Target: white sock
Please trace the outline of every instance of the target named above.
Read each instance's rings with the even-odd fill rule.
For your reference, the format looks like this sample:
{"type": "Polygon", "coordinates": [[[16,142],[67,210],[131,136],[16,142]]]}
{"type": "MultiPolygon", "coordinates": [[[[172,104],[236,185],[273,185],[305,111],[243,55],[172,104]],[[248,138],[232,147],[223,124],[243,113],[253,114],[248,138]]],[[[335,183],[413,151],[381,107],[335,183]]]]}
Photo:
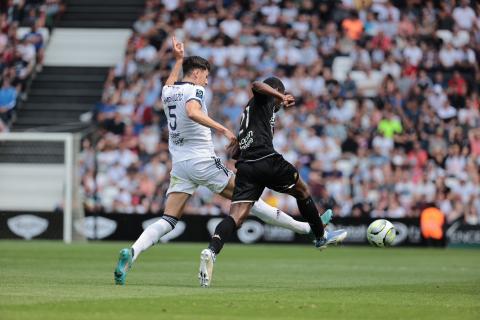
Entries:
{"type": "Polygon", "coordinates": [[[276,226],[282,227],[293,231],[299,234],[308,234],[311,229],[309,224],[305,222],[301,222],[294,219],[290,216],[282,211],[265,203],[261,198],[256,202],[255,202],[251,210],[252,214],[262,220],[266,223],[276,226]]]}
{"type": "Polygon", "coordinates": [[[159,241],[161,237],[173,230],[178,220],[173,217],[169,216],[165,216],[160,219],[146,228],[144,231],[132,246],[133,250],[133,256],[132,258],[134,262],[140,254],[142,252],[146,250],[150,247],[154,245],[159,241]]]}

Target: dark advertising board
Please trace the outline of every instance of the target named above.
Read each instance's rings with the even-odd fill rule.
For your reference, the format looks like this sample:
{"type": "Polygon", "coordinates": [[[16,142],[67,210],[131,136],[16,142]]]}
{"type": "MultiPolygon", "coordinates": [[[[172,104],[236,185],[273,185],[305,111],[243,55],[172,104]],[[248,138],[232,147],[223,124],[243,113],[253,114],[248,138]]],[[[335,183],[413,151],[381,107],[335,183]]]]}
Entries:
{"type": "Polygon", "coordinates": [[[0,239],[24,239],[28,240],[35,239],[46,239],[59,240],[63,238],[63,216],[61,213],[53,212],[13,212],[5,211],[0,213],[0,239]]]}
{"type": "MultiPolygon", "coordinates": [[[[134,241],[148,225],[161,217],[153,215],[101,214],[103,215],[86,215],[83,233],[90,239],[121,240],[134,241]]],[[[308,236],[296,234],[292,231],[282,228],[269,225],[254,217],[249,217],[235,234],[231,242],[250,243],[307,243],[311,241],[308,236]]],[[[222,218],[217,216],[185,215],[178,223],[175,229],[164,237],[161,241],[190,242],[208,242],[216,226],[222,218]]],[[[349,234],[343,243],[347,244],[367,244],[366,235],[367,226],[374,220],[347,218],[337,218],[330,224],[329,229],[346,229],[349,234]]],[[[423,244],[418,219],[390,219],[397,229],[396,245],[418,246],[423,244]]]]}
{"type": "Polygon", "coordinates": [[[447,227],[446,234],[448,247],[480,247],[480,225],[471,225],[465,224],[461,222],[456,222],[447,227]]]}
{"type": "MultiPolygon", "coordinates": [[[[74,221],[73,225],[74,231],[92,240],[108,240],[131,241],[136,240],[146,227],[157,220],[161,216],[146,214],[101,214],[87,213],[83,220],[74,221]]],[[[63,235],[63,214],[56,212],[14,212],[2,211],[0,215],[0,239],[56,239],[61,240],[63,235]]],[[[266,224],[255,217],[249,217],[230,241],[240,243],[311,243],[309,236],[296,234],[292,231],[282,228],[266,224]]],[[[222,216],[185,215],[173,231],[162,238],[160,242],[208,242],[216,226],[221,220],[222,216]]],[[[451,247],[480,247],[480,225],[467,225],[460,222],[456,222],[446,228],[447,245],[451,247]]],[[[344,229],[348,230],[348,236],[343,242],[347,245],[367,245],[366,234],[367,227],[374,219],[335,218],[328,229],[344,229]]],[[[414,218],[406,219],[389,219],[395,226],[397,234],[394,246],[419,246],[427,245],[421,235],[418,219],[414,218]]]]}

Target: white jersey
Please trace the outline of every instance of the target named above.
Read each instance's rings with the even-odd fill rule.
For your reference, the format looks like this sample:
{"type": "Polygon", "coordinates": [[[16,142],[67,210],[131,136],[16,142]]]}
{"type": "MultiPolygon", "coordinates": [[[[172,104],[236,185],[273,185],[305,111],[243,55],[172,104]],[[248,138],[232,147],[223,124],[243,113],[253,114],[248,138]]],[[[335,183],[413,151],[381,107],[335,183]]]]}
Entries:
{"type": "Polygon", "coordinates": [[[169,133],[169,150],[171,154],[173,163],[196,158],[207,157],[214,157],[215,155],[211,132],[210,128],[202,125],[192,120],[187,116],[186,107],[186,103],[191,100],[196,100],[201,104],[201,108],[204,113],[209,114],[205,102],[205,89],[201,86],[196,85],[188,82],[178,82],[173,85],[164,86],[162,92],[162,99],[164,111],[167,117],[169,133]]]}

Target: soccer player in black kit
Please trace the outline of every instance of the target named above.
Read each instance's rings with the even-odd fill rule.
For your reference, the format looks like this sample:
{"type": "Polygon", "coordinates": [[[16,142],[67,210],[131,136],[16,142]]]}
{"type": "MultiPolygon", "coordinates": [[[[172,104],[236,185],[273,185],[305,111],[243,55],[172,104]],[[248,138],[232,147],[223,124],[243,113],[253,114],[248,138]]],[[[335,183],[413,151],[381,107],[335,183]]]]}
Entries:
{"type": "Polygon", "coordinates": [[[275,77],[271,77],[262,82],[254,82],[252,86],[253,96],[248,103],[243,113],[238,137],[237,170],[235,185],[229,216],[225,217],[216,228],[208,248],[202,251],[199,276],[201,286],[208,287],[211,283],[214,262],[225,242],[247,217],[254,202],[258,200],[266,187],[275,191],[291,195],[297,199],[297,205],[302,216],[310,225],[315,238],[314,245],[321,250],[328,245],[342,241],[347,235],[346,231],[340,230],[326,233],[316,206],[311,197],[307,186],[299,176],[298,172],[294,166],[284,159],[282,155],[276,152],[273,146],[273,138],[275,119],[275,113],[282,107],[292,107],[295,103],[294,96],[285,93],[285,89],[281,80],[275,77]]]}

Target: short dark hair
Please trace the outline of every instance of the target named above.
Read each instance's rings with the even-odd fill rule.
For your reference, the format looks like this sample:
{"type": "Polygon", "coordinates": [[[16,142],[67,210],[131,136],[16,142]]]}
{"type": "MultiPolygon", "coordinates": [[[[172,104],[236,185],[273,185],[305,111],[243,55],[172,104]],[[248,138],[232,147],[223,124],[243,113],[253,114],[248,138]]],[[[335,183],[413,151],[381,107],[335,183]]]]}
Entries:
{"type": "Polygon", "coordinates": [[[193,70],[197,69],[206,70],[210,71],[210,63],[205,59],[201,57],[197,56],[189,56],[184,59],[182,66],[184,75],[189,75],[193,70]]]}
{"type": "Polygon", "coordinates": [[[263,82],[269,85],[273,88],[283,93],[285,92],[285,87],[281,80],[279,78],[275,77],[270,77],[266,79],[263,82]]]}

